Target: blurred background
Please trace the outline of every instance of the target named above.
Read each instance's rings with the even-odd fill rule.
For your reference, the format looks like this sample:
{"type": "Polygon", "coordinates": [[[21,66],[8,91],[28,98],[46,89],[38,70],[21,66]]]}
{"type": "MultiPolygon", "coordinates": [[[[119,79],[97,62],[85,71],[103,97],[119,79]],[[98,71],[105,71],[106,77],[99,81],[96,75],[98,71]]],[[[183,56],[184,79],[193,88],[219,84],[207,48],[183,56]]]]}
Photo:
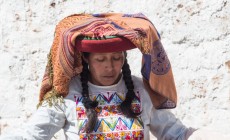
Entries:
{"type": "MultiPolygon", "coordinates": [[[[230,26],[230,0],[146,0],[62,0],[0,0],[0,134],[9,134],[16,129],[21,127],[30,117],[36,109],[41,82],[47,61],[47,55],[52,44],[55,26],[62,19],[70,14],[81,13],[97,13],[110,12],[131,14],[140,12],[147,16],[154,24],[161,36],[164,47],[171,62],[178,93],[178,106],[171,111],[186,125],[197,128],[206,127],[226,135],[230,132],[230,26]]],[[[141,53],[136,49],[129,52],[128,57],[133,75],[141,76],[140,71],[140,65],[141,53]]],[[[59,132],[54,139],[61,139],[63,133],[59,132]]]]}

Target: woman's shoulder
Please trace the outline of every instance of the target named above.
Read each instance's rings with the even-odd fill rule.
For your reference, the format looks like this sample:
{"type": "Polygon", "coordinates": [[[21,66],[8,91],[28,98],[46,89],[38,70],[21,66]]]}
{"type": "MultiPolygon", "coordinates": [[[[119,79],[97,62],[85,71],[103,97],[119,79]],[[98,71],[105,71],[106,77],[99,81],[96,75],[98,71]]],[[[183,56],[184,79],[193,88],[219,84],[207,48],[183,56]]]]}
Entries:
{"type": "MultiPolygon", "coordinates": [[[[150,110],[147,111],[151,111],[152,106],[153,107],[148,91],[146,90],[144,85],[143,80],[142,78],[136,76],[132,76],[133,84],[134,82],[135,91],[137,91],[140,93],[136,95],[140,97],[140,100],[142,105],[142,109],[144,109],[149,108],[150,110]]],[[[146,111],[147,110],[143,111],[146,112],[146,111]]]]}
{"type": "Polygon", "coordinates": [[[132,75],[132,80],[134,84],[134,87],[140,88],[144,88],[143,82],[142,78],[138,77],[134,75],[132,75]]]}

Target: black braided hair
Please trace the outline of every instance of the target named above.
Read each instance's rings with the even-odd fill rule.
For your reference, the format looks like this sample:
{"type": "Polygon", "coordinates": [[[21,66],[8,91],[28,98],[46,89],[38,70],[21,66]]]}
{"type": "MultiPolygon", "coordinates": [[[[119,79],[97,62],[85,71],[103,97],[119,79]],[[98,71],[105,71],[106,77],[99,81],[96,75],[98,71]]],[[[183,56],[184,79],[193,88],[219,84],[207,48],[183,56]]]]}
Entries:
{"type": "MultiPolygon", "coordinates": [[[[132,80],[131,73],[128,62],[127,63],[127,58],[125,58],[124,64],[122,68],[123,78],[125,82],[126,86],[128,90],[126,94],[126,97],[124,101],[120,104],[120,108],[122,112],[126,117],[131,118],[135,118],[142,113],[140,112],[135,113],[132,109],[131,104],[133,100],[136,96],[134,90],[134,85],[132,80]]],[[[125,56],[127,56],[126,52],[125,51],[125,56]]]]}
{"type": "MultiPolygon", "coordinates": [[[[88,84],[89,74],[88,65],[83,59],[82,61],[83,69],[81,74],[82,90],[83,101],[82,102],[84,106],[86,109],[86,113],[88,120],[88,121],[85,127],[85,131],[88,133],[91,133],[94,129],[94,128],[96,125],[98,119],[97,116],[97,111],[96,113],[95,109],[98,105],[98,102],[96,101],[92,101],[89,97],[88,85],[87,82],[88,84]]],[[[89,53],[84,54],[87,56],[88,54],[89,53]]]]}

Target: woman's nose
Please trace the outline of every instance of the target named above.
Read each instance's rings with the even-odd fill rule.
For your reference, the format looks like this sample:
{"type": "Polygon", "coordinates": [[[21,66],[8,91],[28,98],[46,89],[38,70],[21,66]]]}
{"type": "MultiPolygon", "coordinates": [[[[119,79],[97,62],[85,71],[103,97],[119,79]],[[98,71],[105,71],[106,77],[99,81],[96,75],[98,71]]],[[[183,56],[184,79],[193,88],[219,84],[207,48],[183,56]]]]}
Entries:
{"type": "Polygon", "coordinates": [[[114,66],[113,67],[113,62],[109,60],[108,60],[105,65],[105,68],[110,71],[113,70],[114,66]]]}

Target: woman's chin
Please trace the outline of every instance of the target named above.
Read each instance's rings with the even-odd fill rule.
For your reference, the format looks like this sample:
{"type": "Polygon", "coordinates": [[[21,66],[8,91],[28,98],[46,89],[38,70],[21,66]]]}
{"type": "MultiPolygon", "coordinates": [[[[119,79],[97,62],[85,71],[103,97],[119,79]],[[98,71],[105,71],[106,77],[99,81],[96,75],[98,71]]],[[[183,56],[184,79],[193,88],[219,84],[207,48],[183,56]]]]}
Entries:
{"type": "Polygon", "coordinates": [[[101,86],[110,86],[116,84],[116,80],[106,80],[102,82],[101,81],[101,86]]]}
{"type": "Polygon", "coordinates": [[[103,86],[109,86],[113,85],[117,83],[117,79],[113,78],[102,78],[104,79],[100,81],[100,85],[103,86]]]}

